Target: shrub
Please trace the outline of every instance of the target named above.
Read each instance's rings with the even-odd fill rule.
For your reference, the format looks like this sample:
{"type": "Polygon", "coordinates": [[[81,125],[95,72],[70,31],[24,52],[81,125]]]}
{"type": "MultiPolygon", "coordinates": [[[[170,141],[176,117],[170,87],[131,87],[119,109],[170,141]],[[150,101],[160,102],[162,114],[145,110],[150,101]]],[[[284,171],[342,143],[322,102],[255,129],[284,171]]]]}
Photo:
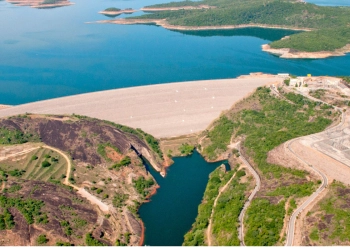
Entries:
{"type": "Polygon", "coordinates": [[[47,162],[49,161],[44,160],[41,165],[43,166],[41,167],[47,167],[51,166],[51,163],[47,162]]]}
{"type": "Polygon", "coordinates": [[[42,234],[43,235],[39,235],[37,239],[37,243],[40,245],[45,244],[49,241],[46,237],[46,235],[42,234]]]}

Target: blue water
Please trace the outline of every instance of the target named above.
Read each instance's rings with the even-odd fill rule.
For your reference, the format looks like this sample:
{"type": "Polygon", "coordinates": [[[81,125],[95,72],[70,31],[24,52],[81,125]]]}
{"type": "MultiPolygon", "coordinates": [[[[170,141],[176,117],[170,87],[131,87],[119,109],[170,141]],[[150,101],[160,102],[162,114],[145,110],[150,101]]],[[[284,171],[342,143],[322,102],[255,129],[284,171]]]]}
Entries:
{"type": "MultiPolygon", "coordinates": [[[[0,0],[0,104],[17,104],[75,94],[116,88],[181,81],[209,79],[230,78],[253,72],[275,73],[284,72],[300,75],[310,73],[314,75],[349,75],[350,55],[322,60],[291,60],[281,59],[261,51],[261,45],[289,34],[289,32],[281,30],[247,29],[230,31],[194,32],[176,32],[150,25],[123,26],[108,24],[86,24],[85,22],[110,19],[96,12],[109,7],[130,8],[140,8],[147,5],[165,2],[163,0],[73,0],[75,5],[67,7],[51,9],[34,9],[27,7],[18,7],[0,0]]],[[[175,158],[175,164],[169,168],[167,176],[163,179],[159,174],[152,172],[161,187],[151,201],[141,206],[140,215],[146,226],[145,245],[182,245],[183,236],[190,228],[197,214],[197,208],[203,195],[209,174],[219,163],[208,164],[197,152],[193,156],[184,158],[175,158]]],[[[350,5],[349,0],[309,0],[321,5],[350,5]]],[[[132,15],[143,14],[138,12],[132,15]]]]}
{"type": "MultiPolygon", "coordinates": [[[[211,35],[179,33],[151,25],[124,26],[109,24],[88,24],[84,22],[110,19],[96,12],[108,7],[137,8],[156,3],[160,3],[165,0],[132,0],[128,1],[114,0],[73,0],[74,6],[50,9],[35,9],[27,7],[18,7],[0,0],[0,103],[9,104],[17,104],[63,96],[94,91],[133,86],[181,81],[226,78],[230,78],[253,72],[275,73],[284,72],[300,75],[310,73],[314,75],[350,75],[346,65],[350,65],[350,55],[322,60],[285,60],[261,51],[260,46],[284,35],[285,31],[268,31],[261,29],[253,32],[241,31],[215,33],[211,35]]],[[[339,4],[347,2],[339,0],[339,4]]],[[[325,1],[318,0],[321,4],[325,1]]],[[[143,14],[138,12],[133,15],[143,14]]]]}
{"type": "Polygon", "coordinates": [[[223,163],[208,163],[195,151],[192,156],[184,157],[178,157],[174,158],[174,164],[167,170],[167,174],[165,178],[162,177],[152,169],[150,170],[160,187],[155,195],[151,197],[151,202],[143,204],[139,209],[139,213],[145,225],[146,230],[145,235],[145,245],[154,246],[181,246],[184,238],[185,233],[189,230],[197,215],[198,207],[200,203],[211,172],[223,163]]]}

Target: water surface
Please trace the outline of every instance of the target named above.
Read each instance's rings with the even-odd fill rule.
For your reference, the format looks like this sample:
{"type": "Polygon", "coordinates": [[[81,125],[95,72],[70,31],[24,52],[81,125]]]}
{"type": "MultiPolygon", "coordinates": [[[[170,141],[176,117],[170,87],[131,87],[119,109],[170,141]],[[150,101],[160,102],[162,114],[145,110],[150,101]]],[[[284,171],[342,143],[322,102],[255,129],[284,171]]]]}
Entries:
{"type": "Polygon", "coordinates": [[[186,232],[190,230],[192,224],[197,216],[198,206],[200,203],[210,174],[214,169],[222,164],[222,162],[212,163],[208,163],[195,151],[192,156],[184,157],[177,157],[173,159],[176,162],[167,170],[167,174],[165,178],[162,177],[151,168],[151,172],[160,186],[155,195],[151,197],[151,202],[143,204],[139,209],[139,213],[146,227],[145,236],[145,245],[156,246],[181,246],[183,242],[183,238],[186,232]]]}
{"type": "MultiPolygon", "coordinates": [[[[141,25],[127,26],[108,24],[89,24],[85,22],[101,20],[110,18],[96,13],[108,7],[131,8],[140,8],[146,5],[164,2],[161,0],[73,0],[76,5],[51,9],[35,9],[28,7],[18,7],[0,0],[0,52],[0,103],[9,104],[18,104],[57,97],[95,91],[126,87],[181,81],[232,78],[252,72],[278,73],[287,72],[298,75],[304,75],[310,73],[314,75],[349,75],[346,65],[350,65],[350,55],[319,60],[298,60],[282,59],[261,51],[261,45],[282,37],[287,33],[283,30],[247,29],[232,31],[217,31],[193,33],[189,32],[174,32],[152,25],[141,25]]],[[[321,0],[313,0],[312,2],[325,3],[321,0]]],[[[337,0],[339,4],[347,1],[337,0]]],[[[139,15],[143,12],[137,12],[133,15],[139,15]]]]}

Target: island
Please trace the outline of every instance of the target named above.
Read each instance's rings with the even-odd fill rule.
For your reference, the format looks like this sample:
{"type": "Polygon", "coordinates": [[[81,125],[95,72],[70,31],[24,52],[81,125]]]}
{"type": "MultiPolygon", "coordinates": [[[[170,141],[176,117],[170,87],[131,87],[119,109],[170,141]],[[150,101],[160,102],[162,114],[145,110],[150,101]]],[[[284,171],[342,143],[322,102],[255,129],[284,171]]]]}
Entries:
{"type": "Polygon", "coordinates": [[[253,0],[248,2],[239,0],[205,0],[197,2],[188,1],[147,6],[142,10],[152,11],[152,13],[130,18],[105,21],[101,21],[101,23],[107,22],[118,24],[148,24],[152,23],[171,30],[202,30],[233,29],[251,27],[272,28],[296,30],[300,32],[263,46],[263,50],[280,56],[286,58],[323,58],[333,56],[340,56],[350,52],[350,30],[348,26],[350,22],[350,7],[339,7],[319,6],[301,1],[297,0],[273,0],[269,1],[259,0],[253,0]]]}
{"type": "Polygon", "coordinates": [[[68,0],[5,0],[8,2],[13,4],[17,6],[29,6],[33,8],[42,9],[54,8],[68,6],[74,4],[68,0]]]}
{"type": "Polygon", "coordinates": [[[138,11],[131,8],[127,8],[123,10],[118,8],[113,7],[109,7],[111,8],[108,8],[104,10],[99,12],[99,14],[102,14],[108,16],[117,16],[121,14],[130,14],[135,12],[138,11]]]}

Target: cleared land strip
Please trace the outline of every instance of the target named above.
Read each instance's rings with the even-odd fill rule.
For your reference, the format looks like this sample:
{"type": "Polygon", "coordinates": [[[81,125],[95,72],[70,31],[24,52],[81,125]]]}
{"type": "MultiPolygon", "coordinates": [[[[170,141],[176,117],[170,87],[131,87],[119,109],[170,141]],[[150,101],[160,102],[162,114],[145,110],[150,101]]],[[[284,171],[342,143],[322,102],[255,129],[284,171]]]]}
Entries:
{"type": "Polygon", "coordinates": [[[256,184],[256,185],[253,191],[248,198],[248,199],[244,205],[244,206],[239,216],[239,222],[238,235],[240,242],[241,246],[245,246],[244,239],[244,216],[252,200],[258,191],[260,190],[261,184],[260,176],[258,174],[245,158],[242,155],[240,149],[240,142],[238,145],[239,154],[240,154],[239,158],[247,168],[252,174],[254,177],[256,184]]]}
{"type": "Polygon", "coordinates": [[[64,157],[68,164],[67,169],[66,177],[64,181],[64,184],[72,187],[77,190],[77,194],[78,193],[83,197],[90,201],[90,203],[91,203],[98,206],[102,211],[107,212],[109,211],[108,205],[107,205],[101,201],[96,197],[88,192],[83,188],[80,188],[74,185],[69,182],[69,178],[71,174],[71,161],[67,155],[63,152],[56,148],[54,148],[46,145],[42,147],[55,151],[64,157]]]}
{"type": "Polygon", "coordinates": [[[210,217],[209,223],[207,231],[208,246],[212,246],[211,232],[212,222],[214,214],[215,209],[217,202],[221,195],[226,189],[236,175],[236,173],[235,173],[224,186],[220,189],[218,194],[214,202],[210,217]]]}
{"type": "Polygon", "coordinates": [[[206,129],[209,124],[220,115],[221,112],[228,109],[236,102],[255,90],[257,87],[269,84],[277,84],[282,82],[282,78],[272,76],[258,76],[241,79],[230,79],[198,81],[153,85],[104,91],[59,98],[31,103],[7,108],[0,111],[0,117],[4,117],[26,113],[51,114],[70,114],[74,113],[111,121],[136,128],[140,128],[149,133],[157,137],[171,137],[194,133],[206,129]]]}

